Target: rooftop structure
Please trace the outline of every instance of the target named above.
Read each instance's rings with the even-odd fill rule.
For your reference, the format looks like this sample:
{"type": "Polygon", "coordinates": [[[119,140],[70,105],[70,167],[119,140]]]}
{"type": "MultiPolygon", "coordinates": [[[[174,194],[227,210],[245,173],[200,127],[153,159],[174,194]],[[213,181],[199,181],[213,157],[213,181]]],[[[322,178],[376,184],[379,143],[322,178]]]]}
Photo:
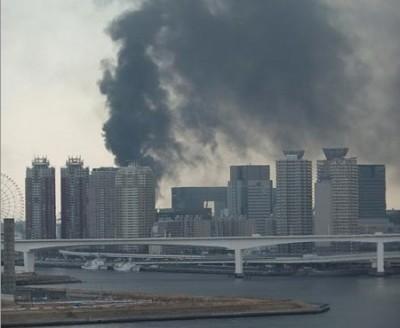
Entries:
{"type": "Polygon", "coordinates": [[[302,159],[304,155],[305,151],[303,150],[285,150],[283,152],[287,159],[302,159]]]}
{"type": "Polygon", "coordinates": [[[83,238],[88,237],[87,206],[88,200],[89,168],[83,166],[84,163],[80,157],[69,157],[66,162],[66,167],[61,168],[61,238],[83,238]]]}
{"type": "Polygon", "coordinates": [[[44,156],[36,156],[32,161],[32,166],[49,166],[49,160],[44,156]]]}
{"type": "Polygon", "coordinates": [[[347,154],[349,149],[347,148],[323,148],[323,151],[325,155],[327,160],[337,159],[338,158],[343,159],[346,155],[347,154]]]}

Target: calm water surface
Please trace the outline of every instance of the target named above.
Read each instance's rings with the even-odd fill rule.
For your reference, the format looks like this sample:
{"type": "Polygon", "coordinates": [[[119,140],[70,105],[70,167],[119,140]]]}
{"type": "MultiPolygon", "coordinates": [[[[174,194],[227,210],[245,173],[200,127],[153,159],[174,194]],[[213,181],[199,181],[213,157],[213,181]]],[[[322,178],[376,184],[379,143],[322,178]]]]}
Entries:
{"type": "MultiPolygon", "coordinates": [[[[82,280],[82,284],[58,285],[64,287],[100,290],[128,291],[164,294],[177,294],[213,296],[239,296],[300,299],[310,302],[328,303],[332,306],[330,311],[318,315],[223,319],[159,322],[108,324],[99,326],[104,328],[133,327],[142,328],[149,327],[160,328],[164,327],[227,328],[243,327],[256,328],[262,327],[275,328],[285,327],[308,328],[318,327],[325,328],[344,328],[351,327],[374,328],[378,327],[387,328],[400,328],[400,276],[382,278],[370,277],[255,277],[247,279],[237,279],[222,275],[155,273],[149,272],[127,273],[108,271],[88,271],[77,269],[46,268],[48,269],[38,269],[38,272],[71,275],[82,280]]],[[[96,327],[99,325],[88,325],[84,327],[96,327]]]]}

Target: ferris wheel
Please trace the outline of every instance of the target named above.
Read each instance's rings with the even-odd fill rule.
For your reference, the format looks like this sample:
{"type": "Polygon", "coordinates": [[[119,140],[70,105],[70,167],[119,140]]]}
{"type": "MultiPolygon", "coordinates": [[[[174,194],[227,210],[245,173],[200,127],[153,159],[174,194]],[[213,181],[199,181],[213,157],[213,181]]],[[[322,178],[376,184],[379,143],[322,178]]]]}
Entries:
{"type": "Polygon", "coordinates": [[[0,206],[1,210],[1,219],[8,218],[13,218],[16,220],[20,220],[24,219],[24,197],[22,192],[14,180],[7,175],[1,172],[1,202],[0,206]]]}

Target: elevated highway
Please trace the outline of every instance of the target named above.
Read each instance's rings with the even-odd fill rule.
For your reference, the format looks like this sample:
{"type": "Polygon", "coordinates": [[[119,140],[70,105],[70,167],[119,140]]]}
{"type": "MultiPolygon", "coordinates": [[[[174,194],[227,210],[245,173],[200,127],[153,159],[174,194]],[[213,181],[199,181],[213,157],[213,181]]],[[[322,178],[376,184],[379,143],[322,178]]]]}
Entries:
{"type": "Polygon", "coordinates": [[[400,242],[400,234],[374,234],[372,235],[316,235],[294,236],[265,236],[243,237],[215,237],[193,238],[139,238],[117,239],[60,239],[38,240],[15,240],[15,247],[16,251],[24,252],[24,266],[26,271],[34,271],[34,263],[35,259],[34,254],[34,250],[86,246],[127,245],[162,245],[210,247],[217,247],[232,250],[234,250],[235,272],[237,276],[243,276],[243,250],[252,248],[299,243],[316,242],[320,243],[335,242],[348,242],[371,243],[376,244],[376,264],[378,274],[384,274],[384,243],[400,242]]]}
{"type": "MultiPolygon", "coordinates": [[[[135,259],[134,263],[141,264],[225,264],[234,263],[234,259],[227,256],[207,256],[185,255],[164,255],[142,254],[129,254],[98,252],[87,252],[69,251],[61,250],[60,253],[67,256],[76,256],[84,258],[93,258],[97,257],[102,258],[135,259]]],[[[243,256],[243,262],[251,264],[292,264],[327,263],[354,262],[376,261],[376,252],[366,252],[364,253],[360,253],[333,255],[327,255],[321,256],[315,255],[311,257],[270,257],[248,256],[243,256]]],[[[400,252],[385,252],[385,259],[400,259],[400,252]]]]}

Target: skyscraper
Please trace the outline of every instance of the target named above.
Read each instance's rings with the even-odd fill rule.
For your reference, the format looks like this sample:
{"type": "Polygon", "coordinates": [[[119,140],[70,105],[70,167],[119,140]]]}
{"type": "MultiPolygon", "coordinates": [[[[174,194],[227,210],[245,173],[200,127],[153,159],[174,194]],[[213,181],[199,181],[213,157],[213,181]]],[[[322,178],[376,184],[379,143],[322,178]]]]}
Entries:
{"type": "Polygon", "coordinates": [[[155,181],[153,173],[150,167],[133,164],[128,166],[119,168],[116,173],[115,182],[115,195],[116,193],[115,205],[116,237],[121,238],[131,238],[150,237],[152,226],[155,220],[155,181]]]}
{"type": "Polygon", "coordinates": [[[359,195],[358,172],[357,158],[345,158],[348,148],[324,148],[323,150],[327,160],[317,160],[317,176],[315,200],[315,234],[358,234],[359,212],[359,195]]]}
{"type": "Polygon", "coordinates": [[[371,220],[375,219],[382,220],[386,217],[386,193],[385,170],[385,165],[358,165],[359,187],[359,206],[360,220],[371,220]]]}
{"type": "Polygon", "coordinates": [[[32,168],[27,168],[26,171],[25,187],[26,217],[26,239],[51,239],[56,238],[56,227],[55,204],[55,170],[53,167],[49,167],[49,162],[46,157],[36,157],[32,162],[32,168]]]}
{"type": "Polygon", "coordinates": [[[115,225],[115,178],[118,168],[109,167],[93,168],[89,178],[89,192],[88,215],[88,238],[113,238],[115,235],[116,226],[115,225]]]}
{"type": "Polygon", "coordinates": [[[235,218],[245,218],[254,221],[256,228],[256,233],[263,235],[269,233],[266,228],[268,225],[268,220],[271,220],[272,206],[272,182],[270,178],[269,166],[261,165],[249,165],[245,166],[230,166],[230,180],[228,183],[228,198],[227,196],[229,215],[235,218]]]}
{"type": "Polygon", "coordinates": [[[61,168],[61,237],[66,239],[83,238],[87,237],[87,214],[88,194],[89,168],[83,166],[83,162],[80,157],[69,157],[66,163],[66,167],[61,168]]]}
{"type": "Polygon", "coordinates": [[[276,218],[276,224],[277,234],[282,235],[311,235],[313,231],[312,202],[312,165],[311,161],[303,159],[304,153],[303,149],[298,151],[284,151],[285,159],[276,161],[276,179],[277,183],[275,212],[276,218]]]}

